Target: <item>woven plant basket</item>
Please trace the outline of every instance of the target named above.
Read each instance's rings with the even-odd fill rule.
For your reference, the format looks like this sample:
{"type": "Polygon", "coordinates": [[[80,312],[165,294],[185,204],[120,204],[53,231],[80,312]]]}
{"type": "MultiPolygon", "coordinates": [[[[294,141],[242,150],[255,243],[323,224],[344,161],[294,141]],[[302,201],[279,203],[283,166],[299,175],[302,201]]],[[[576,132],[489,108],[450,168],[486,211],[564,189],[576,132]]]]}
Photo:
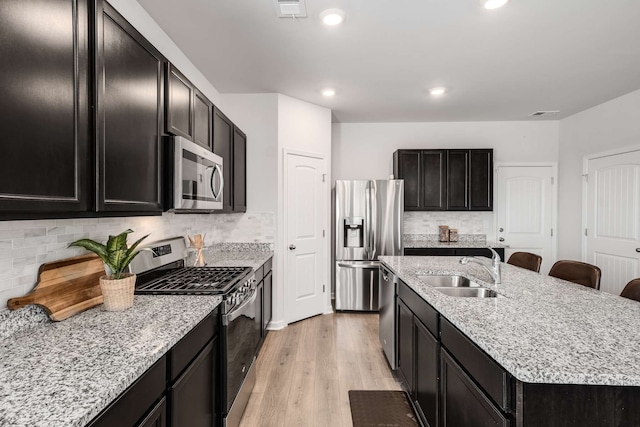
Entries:
{"type": "Polygon", "coordinates": [[[129,308],[133,306],[134,290],[136,278],[135,274],[126,273],[121,279],[109,279],[108,276],[104,276],[100,277],[100,286],[102,293],[104,306],[107,311],[121,311],[129,308]]]}

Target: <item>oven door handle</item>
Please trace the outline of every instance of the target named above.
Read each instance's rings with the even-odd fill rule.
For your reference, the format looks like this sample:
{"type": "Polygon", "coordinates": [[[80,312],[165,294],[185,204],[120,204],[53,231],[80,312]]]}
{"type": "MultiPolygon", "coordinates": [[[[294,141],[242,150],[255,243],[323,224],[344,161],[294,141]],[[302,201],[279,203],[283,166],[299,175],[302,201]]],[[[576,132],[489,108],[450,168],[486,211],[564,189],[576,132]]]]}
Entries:
{"type": "Polygon", "coordinates": [[[252,296],[241,305],[238,307],[233,309],[230,313],[226,315],[226,320],[225,324],[228,324],[233,321],[239,317],[243,314],[243,309],[249,305],[253,304],[255,302],[258,292],[255,288],[252,296]]]}

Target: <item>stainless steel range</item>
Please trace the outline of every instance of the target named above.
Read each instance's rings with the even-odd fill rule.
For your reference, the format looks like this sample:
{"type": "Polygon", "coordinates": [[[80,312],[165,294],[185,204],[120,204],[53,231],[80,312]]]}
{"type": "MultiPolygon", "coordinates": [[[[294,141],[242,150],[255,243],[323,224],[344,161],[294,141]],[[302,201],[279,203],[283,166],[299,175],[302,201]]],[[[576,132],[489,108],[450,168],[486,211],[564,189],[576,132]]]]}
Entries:
{"type": "Polygon", "coordinates": [[[171,294],[192,295],[221,295],[223,299],[222,312],[221,353],[222,403],[223,425],[231,427],[238,426],[255,382],[255,360],[261,337],[261,306],[258,295],[254,273],[251,267],[186,267],[187,250],[184,238],[178,237],[156,242],[146,246],[131,264],[131,272],[137,273],[136,293],[163,295],[171,294]]]}

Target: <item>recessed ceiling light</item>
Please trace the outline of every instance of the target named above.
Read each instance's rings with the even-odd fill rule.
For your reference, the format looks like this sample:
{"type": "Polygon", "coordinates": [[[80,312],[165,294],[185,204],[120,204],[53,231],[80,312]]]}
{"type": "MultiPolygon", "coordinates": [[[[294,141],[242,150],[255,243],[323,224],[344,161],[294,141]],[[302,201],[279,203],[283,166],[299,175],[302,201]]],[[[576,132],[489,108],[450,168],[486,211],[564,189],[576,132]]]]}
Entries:
{"type": "Polygon", "coordinates": [[[338,25],[344,21],[345,17],[345,12],[340,9],[328,9],[323,11],[320,15],[321,20],[327,25],[332,26],[338,25]]]}
{"type": "Polygon", "coordinates": [[[430,88],[429,93],[433,96],[439,96],[443,95],[446,91],[446,88],[442,87],[435,87],[431,89],[430,88]]]}
{"type": "Polygon", "coordinates": [[[335,95],[335,90],[331,88],[326,88],[321,91],[321,92],[323,96],[327,97],[331,97],[335,95]]]}
{"type": "Polygon", "coordinates": [[[496,9],[501,7],[505,5],[510,0],[483,0],[483,5],[485,9],[496,9]]]}

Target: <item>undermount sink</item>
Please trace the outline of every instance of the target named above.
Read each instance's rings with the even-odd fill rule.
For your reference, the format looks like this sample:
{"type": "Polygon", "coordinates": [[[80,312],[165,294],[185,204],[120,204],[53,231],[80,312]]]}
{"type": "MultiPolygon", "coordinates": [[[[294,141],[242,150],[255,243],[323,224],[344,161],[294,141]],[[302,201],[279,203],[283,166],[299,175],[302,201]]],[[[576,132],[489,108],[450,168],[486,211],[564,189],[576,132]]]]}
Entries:
{"type": "Polygon", "coordinates": [[[482,287],[436,287],[437,290],[442,293],[449,296],[462,297],[489,298],[503,297],[494,290],[482,287]]]}
{"type": "Polygon", "coordinates": [[[446,276],[444,275],[440,276],[420,275],[419,278],[425,281],[430,285],[435,287],[460,288],[476,288],[480,287],[480,285],[463,276],[446,276]]]}

